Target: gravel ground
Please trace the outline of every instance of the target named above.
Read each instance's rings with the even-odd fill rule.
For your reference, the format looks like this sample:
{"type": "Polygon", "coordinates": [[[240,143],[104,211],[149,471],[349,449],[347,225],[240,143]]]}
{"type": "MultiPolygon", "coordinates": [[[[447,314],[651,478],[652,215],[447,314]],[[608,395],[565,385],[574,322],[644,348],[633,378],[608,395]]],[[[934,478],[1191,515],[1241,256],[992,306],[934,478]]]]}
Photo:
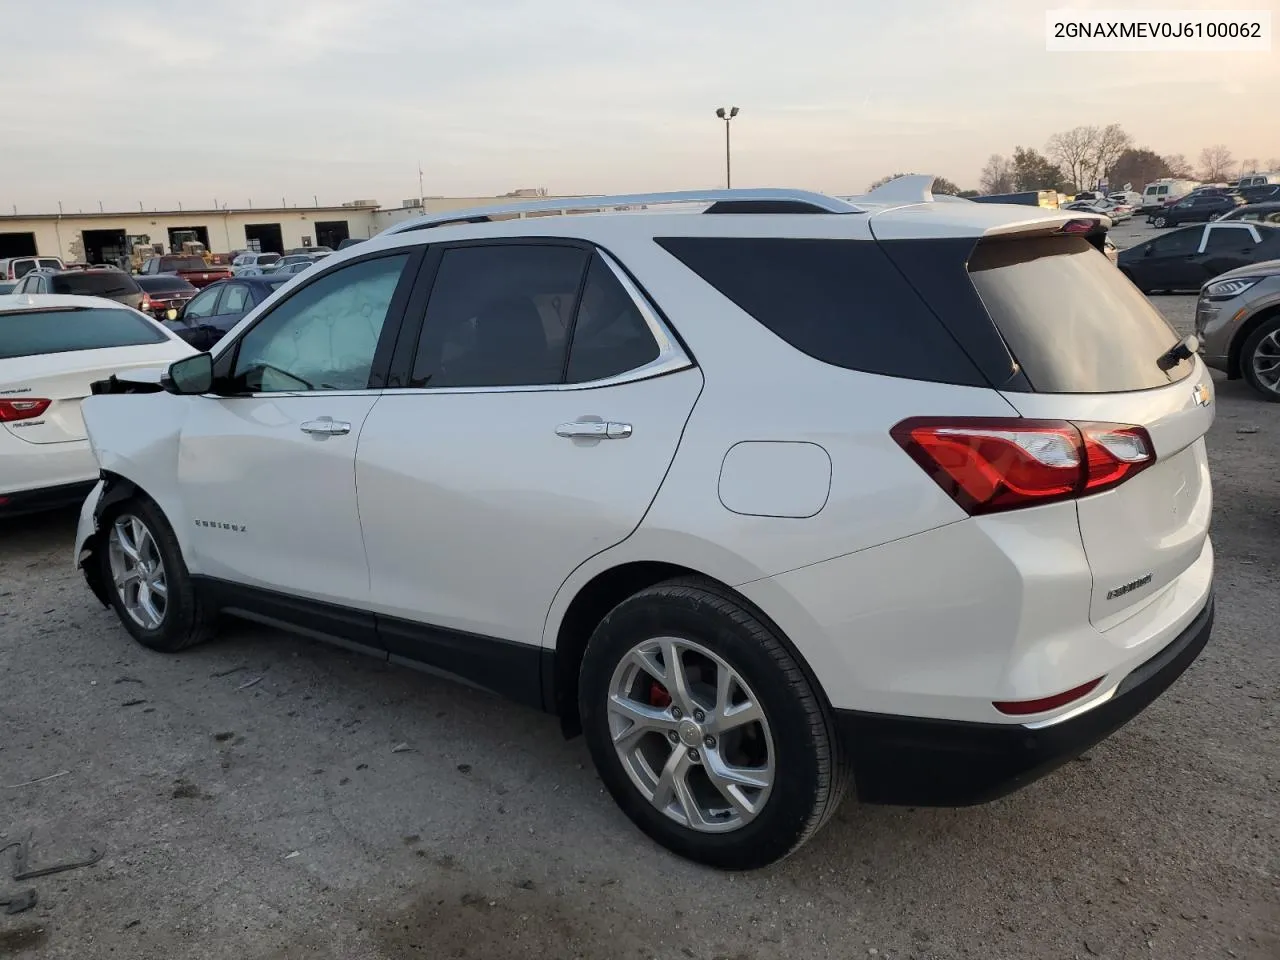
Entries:
{"type": "MultiPolygon", "coordinates": [[[[258,627],[235,624],[223,638],[178,657],[151,654],[133,643],[69,568],[74,517],[62,514],[0,525],[0,844],[31,836],[35,866],[104,851],[97,865],[29,882],[41,899],[32,911],[0,919],[0,958],[333,958],[733,958],[1148,958],[1280,958],[1280,758],[1276,575],[1280,565],[1280,416],[1237,383],[1218,382],[1219,417],[1209,438],[1215,479],[1219,612],[1213,643],[1182,680],[1144,714],[1083,758],[1014,796],[981,807],[952,811],[862,807],[850,801],[813,843],[776,868],[751,874],[719,874],[675,859],[645,840],[603,794],[581,739],[565,743],[552,719],[467,688],[258,627]]],[[[1162,296],[1155,301],[1184,331],[1190,328],[1191,298],[1162,296]]],[[[13,887],[4,853],[0,893],[13,887]]]]}

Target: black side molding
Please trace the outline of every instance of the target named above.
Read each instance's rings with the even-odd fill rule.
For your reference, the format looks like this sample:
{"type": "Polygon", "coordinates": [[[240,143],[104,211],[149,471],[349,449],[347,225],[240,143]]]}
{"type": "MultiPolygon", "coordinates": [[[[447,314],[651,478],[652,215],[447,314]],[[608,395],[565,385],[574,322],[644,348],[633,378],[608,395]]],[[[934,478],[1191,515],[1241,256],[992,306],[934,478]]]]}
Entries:
{"type": "Polygon", "coordinates": [[[554,654],[539,647],[377,614],[371,612],[193,574],[192,581],[208,604],[218,610],[406,665],[420,667],[490,691],[531,707],[555,711],[554,698],[548,699],[544,690],[544,673],[554,677],[554,654]]]}

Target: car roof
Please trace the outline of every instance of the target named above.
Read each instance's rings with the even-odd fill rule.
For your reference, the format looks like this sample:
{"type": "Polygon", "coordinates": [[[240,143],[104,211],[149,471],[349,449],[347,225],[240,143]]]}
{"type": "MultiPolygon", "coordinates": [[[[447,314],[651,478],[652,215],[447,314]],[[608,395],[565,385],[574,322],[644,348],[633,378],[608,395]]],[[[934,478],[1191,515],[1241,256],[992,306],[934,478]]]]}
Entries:
{"type": "Polygon", "coordinates": [[[713,236],[878,239],[973,237],[1055,228],[1072,219],[1099,218],[1096,214],[1022,205],[974,203],[965,199],[931,194],[932,175],[909,175],[893,180],[866,194],[846,197],[833,197],[802,190],[731,190],[630,195],[535,201],[424,216],[395,224],[369,240],[330,255],[325,262],[327,267],[379,249],[399,247],[417,233],[419,243],[517,236],[573,237],[605,245],[634,236],[713,236]]]}

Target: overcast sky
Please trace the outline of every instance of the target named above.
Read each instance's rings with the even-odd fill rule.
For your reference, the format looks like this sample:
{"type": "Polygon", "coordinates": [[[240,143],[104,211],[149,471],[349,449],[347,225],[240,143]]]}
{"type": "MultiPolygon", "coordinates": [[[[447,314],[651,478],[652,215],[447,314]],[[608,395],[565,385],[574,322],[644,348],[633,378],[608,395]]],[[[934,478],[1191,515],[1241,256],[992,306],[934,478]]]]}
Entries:
{"type": "MultiPolygon", "coordinates": [[[[802,186],[847,194],[894,170],[936,173],[971,188],[989,154],[1027,145],[1042,149],[1051,133],[1080,124],[1121,123],[1140,145],[1196,160],[1203,146],[1223,142],[1239,159],[1280,157],[1280,53],[1046,53],[1043,12],[1069,0],[533,0],[276,0],[258,3],[49,0],[5,5],[0,74],[5,129],[0,132],[0,210],[24,212],[108,208],[232,205],[375,199],[388,206],[417,195],[420,160],[427,195],[492,195],[520,187],[545,187],[554,194],[723,186],[723,128],[713,115],[717,105],[742,107],[733,125],[734,186],[802,186]]],[[[1268,8],[1261,0],[1196,0],[1187,7],[1268,8]]],[[[1114,0],[1075,7],[1162,7],[1173,3],[1114,0]]]]}

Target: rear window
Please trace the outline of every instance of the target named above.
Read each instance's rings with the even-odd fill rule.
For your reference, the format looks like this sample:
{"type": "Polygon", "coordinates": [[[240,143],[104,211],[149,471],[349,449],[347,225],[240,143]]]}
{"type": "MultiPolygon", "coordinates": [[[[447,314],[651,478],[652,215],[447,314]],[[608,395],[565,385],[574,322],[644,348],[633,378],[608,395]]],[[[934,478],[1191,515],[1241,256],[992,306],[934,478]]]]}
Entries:
{"type": "Polygon", "coordinates": [[[138,292],[140,288],[130,275],[115,271],[84,271],[55,275],[50,278],[51,292],[57,294],[112,297],[138,292]]]}
{"type": "Polygon", "coordinates": [[[17,313],[0,313],[0,359],[41,355],[111,347],[144,345],[164,342],[167,338],[157,326],[140,315],[125,309],[87,308],[71,310],[46,310],[17,313]]]}
{"type": "Polygon", "coordinates": [[[42,258],[38,261],[41,268],[54,269],[61,269],[62,265],[58,259],[46,258],[42,258]]]}
{"type": "Polygon", "coordinates": [[[274,263],[280,259],[280,255],[275,253],[267,253],[265,254],[259,254],[257,257],[258,264],[263,265],[274,263]]]}
{"type": "Polygon", "coordinates": [[[1178,342],[1178,335],[1146,297],[1085,239],[1075,237],[980,242],[969,261],[969,275],[985,307],[1034,390],[1053,393],[1104,393],[1134,391],[1162,386],[1186,378],[1193,365],[1186,359],[1167,372],[1160,369],[1156,360],[1178,342]]]}
{"type": "Polygon", "coordinates": [[[140,276],[133,279],[147,292],[155,293],[164,292],[188,292],[195,291],[195,287],[182,278],[174,276],[155,275],[153,276],[140,276]]]}
{"type": "Polygon", "coordinates": [[[689,237],[657,239],[660,245],[736,305],[787,343],[815,359],[849,369],[890,376],[966,385],[987,385],[986,380],[877,244],[871,241],[814,239],[689,237]]]}
{"type": "Polygon", "coordinates": [[[202,258],[194,256],[187,257],[166,257],[161,259],[161,269],[166,270],[200,270],[207,269],[208,266],[202,258]]]}

